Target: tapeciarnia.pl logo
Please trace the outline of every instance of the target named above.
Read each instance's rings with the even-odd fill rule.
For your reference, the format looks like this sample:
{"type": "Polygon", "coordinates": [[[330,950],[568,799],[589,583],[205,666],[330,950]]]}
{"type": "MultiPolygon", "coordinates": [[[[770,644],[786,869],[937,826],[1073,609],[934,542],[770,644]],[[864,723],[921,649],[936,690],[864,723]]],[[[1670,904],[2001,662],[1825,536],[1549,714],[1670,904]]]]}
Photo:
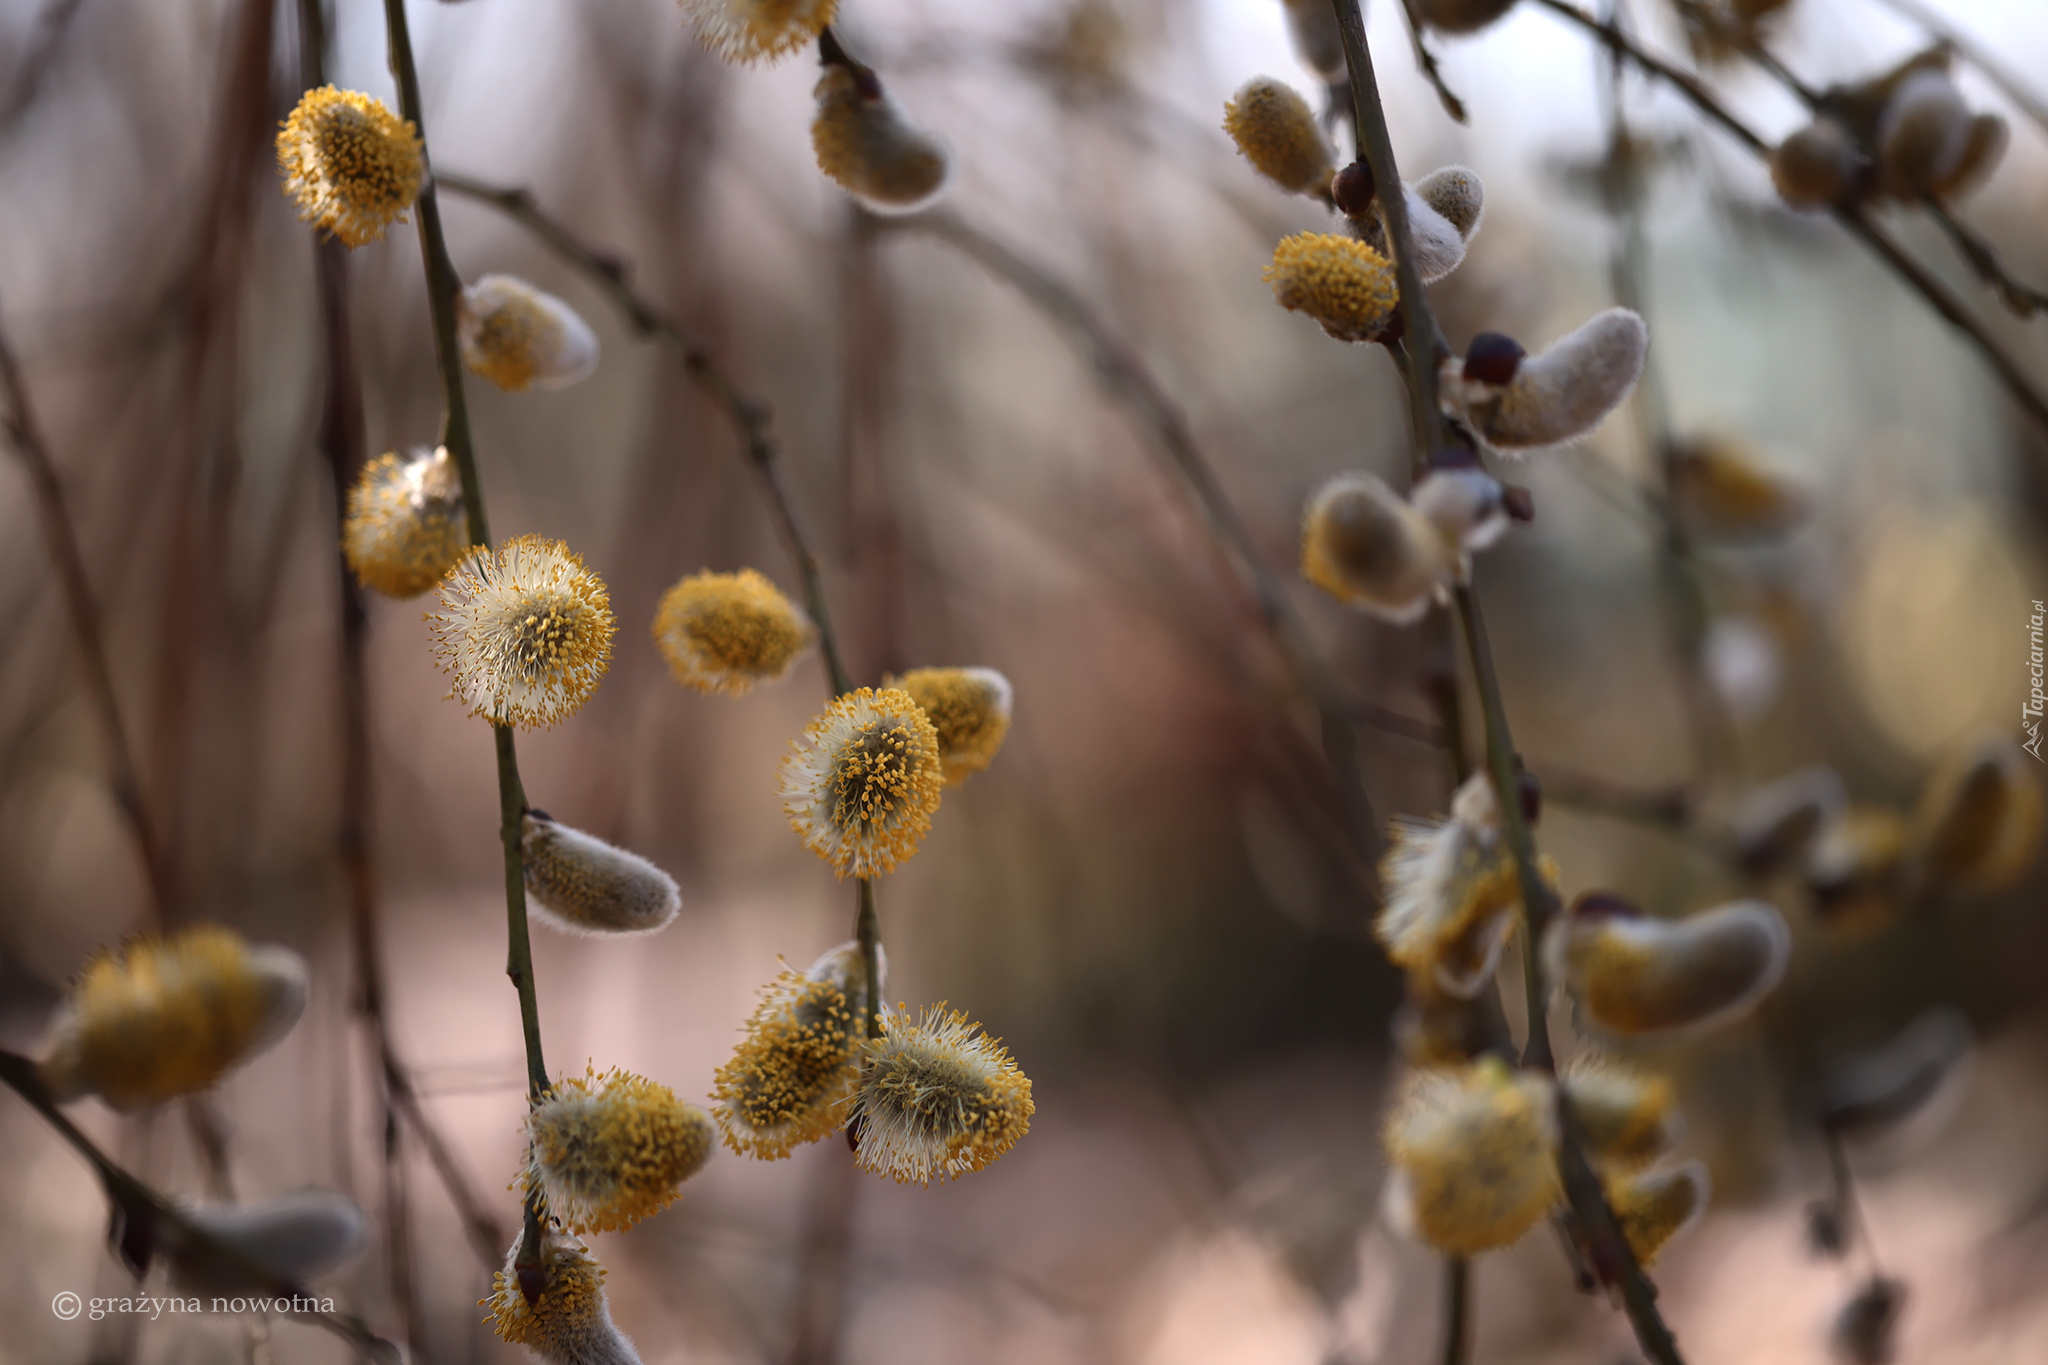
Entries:
{"type": "Polygon", "coordinates": [[[2044,617],[2048,617],[2048,609],[2041,600],[2033,600],[2029,631],[2030,641],[2029,664],[2031,679],[2030,698],[2023,707],[2022,722],[2027,738],[2024,748],[2039,761],[2043,761],[2041,728],[2044,709],[2048,709],[2048,693],[2044,693],[2044,665],[2043,633],[2044,617]]]}

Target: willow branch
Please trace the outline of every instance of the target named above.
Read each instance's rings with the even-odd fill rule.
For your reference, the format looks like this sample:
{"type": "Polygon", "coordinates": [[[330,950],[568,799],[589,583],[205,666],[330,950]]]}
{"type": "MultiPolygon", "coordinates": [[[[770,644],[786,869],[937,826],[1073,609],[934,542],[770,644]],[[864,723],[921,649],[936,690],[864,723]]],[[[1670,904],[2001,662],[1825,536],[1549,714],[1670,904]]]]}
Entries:
{"type": "Polygon", "coordinates": [[[1996,249],[1976,231],[1958,219],[1946,204],[1932,195],[1923,197],[1922,205],[1947,236],[1980,281],[1997,293],[2009,311],[2019,318],[2031,318],[2048,309],[2048,293],[2022,282],[2006,270],[1996,249]]]}
{"type": "MultiPolygon", "coordinates": [[[[1539,946],[1557,905],[1540,871],[1531,832],[1520,801],[1516,756],[1499,684],[1476,599],[1469,587],[1459,586],[1455,596],[1485,727],[1486,758],[1524,906],[1523,956],[1528,1007],[1528,1034],[1522,1066],[1551,1073],[1556,1066],[1546,1023],[1549,994],[1539,946]]],[[[1609,1279],[1619,1287],[1624,1307],[1644,1352],[1658,1365],[1683,1365],[1672,1335],[1655,1307],[1656,1293],[1621,1231],[1585,1155],[1583,1134],[1562,1087],[1557,1087],[1559,1171],[1567,1202],[1609,1279]]],[[[1401,281],[1403,309],[1412,362],[1441,341],[1438,327],[1412,265],[1413,247],[1393,159],[1358,0],[1333,0],[1349,63],[1359,144],[1369,155],[1401,281]]],[[[1429,415],[1417,421],[1418,433],[1429,441],[1441,430],[1432,364],[1411,363],[1411,401],[1429,415]]]]}
{"type": "Polygon", "coordinates": [[[1441,74],[1437,57],[1427,45],[1423,36],[1423,27],[1415,7],[1415,0],[1400,0],[1417,68],[1434,91],[1447,115],[1455,122],[1464,124],[1468,122],[1467,110],[1462,100],[1449,88],[1441,74]]]}
{"type": "MultiPolygon", "coordinates": [[[[235,1245],[191,1221],[182,1208],[115,1163],[64,1115],[42,1082],[35,1062],[14,1052],[0,1051],[0,1080],[22,1098],[92,1166],[108,1198],[121,1215],[121,1251],[133,1270],[138,1261],[144,1270],[162,1240],[159,1229],[172,1229],[177,1246],[228,1272],[258,1295],[285,1300],[309,1299],[304,1287],[285,1279],[235,1245]]],[[[323,1328],[380,1362],[400,1362],[404,1356],[394,1344],[372,1333],[355,1317],[273,1305],[272,1310],[323,1328]]]]}
{"type": "MultiPolygon", "coordinates": [[[[1875,224],[1861,204],[1846,203],[1833,207],[1832,215],[1976,348],[2014,399],[2038,423],[2048,428],[2048,400],[2008,351],[1997,342],[1957,296],[1916,261],[1875,224]]],[[[1712,122],[1758,157],[1768,159],[1773,147],[1737,117],[1695,76],[1646,51],[1618,26],[1606,24],[1564,0],[1530,0],[1537,5],[1590,32],[1639,69],[1671,86],[1712,122]]]]}
{"type": "Polygon", "coordinates": [[[34,411],[20,365],[4,330],[0,330],[0,385],[8,402],[4,424],[10,443],[29,478],[48,551],[83,667],[87,691],[108,753],[110,790],[136,845],[148,883],[154,920],[162,928],[175,916],[175,888],[158,830],[148,812],[115,691],[101,626],[76,530],[67,505],[61,479],[34,411]]]}
{"type": "MultiPolygon", "coordinates": [[[[469,540],[474,546],[489,547],[490,541],[467,406],[456,327],[456,301],[462,287],[444,238],[430,159],[427,174],[414,208],[428,293],[444,407],[441,441],[458,468],[463,490],[469,540]]],[[[498,777],[508,932],[507,971],[519,999],[530,1103],[551,1091],[543,1057],[525,899],[521,837],[527,805],[517,764],[515,737],[510,726],[493,724],[498,777]]],[[[426,127],[403,0],[384,0],[391,65],[398,82],[402,115],[414,125],[427,161],[426,127]]],[[[530,1192],[524,1202],[524,1226],[517,1261],[522,1270],[540,1267],[541,1213],[538,1192],[530,1192]]],[[[531,1277],[522,1276],[522,1291],[531,1277]]]]}
{"type": "Polygon", "coordinates": [[[1467,1257],[1454,1255],[1445,1257],[1445,1323],[1442,1365],[1469,1365],[1472,1354],[1471,1309],[1471,1263],[1467,1257]]]}

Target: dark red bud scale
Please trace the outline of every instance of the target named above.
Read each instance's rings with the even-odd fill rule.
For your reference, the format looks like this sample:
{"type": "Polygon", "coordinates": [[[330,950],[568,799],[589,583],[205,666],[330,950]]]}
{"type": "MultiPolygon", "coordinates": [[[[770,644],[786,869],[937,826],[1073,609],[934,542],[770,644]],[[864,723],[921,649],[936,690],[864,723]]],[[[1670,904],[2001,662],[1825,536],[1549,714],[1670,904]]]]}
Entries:
{"type": "Polygon", "coordinates": [[[522,1296],[529,1307],[536,1305],[545,1292],[547,1284],[547,1275],[544,1267],[538,1264],[522,1263],[515,1266],[517,1282],[522,1296]]]}
{"type": "Polygon", "coordinates": [[[1531,772],[1521,771],[1516,776],[1518,796],[1524,818],[1532,826],[1540,820],[1542,807],[1542,789],[1539,780],[1531,772]]]}
{"type": "Polygon", "coordinates": [[[1527,523],[1534,521],[1535,507],[1532,491],[1523,485],[1503,485],[1502,506],[1509,517],[1518,522],[1527,523]]]}
{"type": "Polygon", "coordinates": [[[1337,208],[1348,216],[1355,218],[1362,217],[1371,211],[1376,197],[1375,181],[1369,164],[1361,158],[1354,161],[1338,172],[1332,182],[1332,197],[1337,208]]]}
{"type": "Polygon", "coordinates": [[[1637,906],[1623,898],[1609,893],[1595,891],[1581,894],[1572,904],[1570,914],[1573,919],[1588,919],[1607,918],[1636,919],[1643,918],[1643,913],[1637,906]]]}
{"type": "Polygon", "coordinates": [[[1472,337],[1463,362],[1463,374],[1466,379],[1502,386],[1513,380],[1526,353],[1525,349],[1513,339],[1500,333],[1482,332],[1472,337]]]}

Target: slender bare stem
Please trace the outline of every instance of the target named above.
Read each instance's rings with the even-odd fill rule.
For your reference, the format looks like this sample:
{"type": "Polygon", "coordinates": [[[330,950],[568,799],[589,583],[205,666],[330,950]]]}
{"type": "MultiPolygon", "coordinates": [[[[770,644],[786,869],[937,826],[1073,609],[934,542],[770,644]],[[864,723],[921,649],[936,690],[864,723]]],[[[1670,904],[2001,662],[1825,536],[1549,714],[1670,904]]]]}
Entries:
{"type": "MultiPolygon", "coordinates": [[[[1879,228],[1860,204],[1846,203],[1833,207],[1832,215],[1975,347],[2016,402],[2039,424],[2048,428],[2048,399],[2015,359],[1987,330],[1966,304],[1879,228]]],[[[1643,71],[1668,84],[1710,120],[1760,158],[1768,158],[1773,148],[1757,133],[1735,116],[1697,77],[1646,51],[1618,26],[1607,24],[1564,0],[1531,0],[1531,2],[1587,30],[1643,71]]]]}
{"type": "Polygon", "coordinates": [[[175,916],[176,891],[158,831],[148,811],[116,696],[102,630],[77,533],[68,508],[60,476],[34,411],[19,362],[4,330],[0,330],[0,386],[7,400],[5,427],[11,444],[28,475],[47,546],[84,670],[87,690],[107,749],[111,792],[135,842],[151,895],[151,912],[158,927],[167,926],[175,916]]]}
{"type": "MultiPolygon", "coordinates": [[[[399,88],[401,112],[418,134],[429,171],[413,210],[418,228],[444,403],[441,444],[447,448],[460,473],[470,542],[488,548],[490,539],[465,395],[462,363],[456,333],[456,303],[462,283],[447,249],[441,223],[404,0],[384,0],[390,59],[399,88]]],[[[551,1091],[543,1056],[526,910],[521,839],[523,818],[528,808],[517,764],[516,743],[511,727],[494,724],[508,927],[507,972],[519,999],[530,1103],[551,1091]]],[[[541,1211],[538,1191],[530,1191],[524,1203],[524,1227],[516,1263],[522,1271],[540,1271],[541,1211]]],[[[535,1298],[545,1284],[537,1274],[521,1274],[521,1290],[535,1298]]]]}
{"type": "Polygon", "coordinates": [[[1471,1263],[1465,1256],[1445,1256],[1444,1343],[1441,1357],[1442,1365],[1469,1365],[1472,1354],[1471,1309],[1471,1263]]]}
{"type": "MultiPolygon", "coordinates": [[[[92,1166],[119,1218],[117,1234],[120,1252],[133,1269],[145,1270],[159,1248],[170,1247],[228,1272],[259,1295],[290,1301],[309,1298],[303,1287],[281,1277],[240,1248],[192,1222],[177,1204],[119,1166],[65,1116],[42,1082],[38,1068],[30,1058],[0,1050],[0,1080],[21,1097],[92,1166]]],[[[394,1344],[372,1333],[355,1317],[278,1306],[273,1310],[320,1326],[378,1361],[398,1362],[404,1357],[394,1344]]]]}
{"type": "Polygon", "coordinates": [[[1423,27],[1415,6],[1415,0],[1400,0],[1414,56],[1419,70],[1435,92],[1447,115],[1457,123],[1467,123],[1467,110],[1462,100],[1449,88],[1441,74],[1437,57],[1427,45],[1423,36],[1423,27]]]}
{"type": "Polygon", "coordinates": [[[1194,507],[1215,550],[1238,577],[1285,666],[1317,711],[1324,757],[1332,769],[1354,852],[1367,864],[1378,854],[1382,839],[1359,773],[1354,723],[1381,709],[1357,705],[1314,647],[1304,622],[1263,560],[1181,411],[1141,358],[1110,329],[1077,290],[988,233],[947,212],[931,212],[906,218],[881,220],[878,225],[891,230],[923,232],[940,239],[1018,291],[1029,303],[1082,338],[1098,379],[1137,414],[1194,507]]]}
{"type": "MultiPolygon", "coordinates": [[[[1539,947],[1557,904],[1538,866],[1533,839],[1519,799],[1517,761],[1499,684],[1476,599],[1469,587],[1459,586],[1456,599],[1485,728],[1487,768],[1497,792],[1506,841],[1514,863],[1524,909],[1523,955],[1529,1030],[1521,1065],[1549,1073],[1556,1067],[1547,1024],[1548,990],[1539,947]]],[[[1359,144],[1369,157],[1400,279],[1410,358],[1411,401],[1428,415],[1417,419],[1418,444],[1433,450],[1443,428],[1436,410],[1435,361],[1441,350],[1441,335],[1412,263],[1413,247],[1357,0],[1332,0],[1349,61],[1359,144]]],[[[1642,1350],[1658,1365],[1682,1365],[1673,1337],[1655,1307],[1655,1291],[1620,1231],[1597,1176],[1589,1166],[1575,1113],[1559,1086],[1559,1171],[1570,1210],[1605,1280],[1617,1286],[1642,1350]]]]}

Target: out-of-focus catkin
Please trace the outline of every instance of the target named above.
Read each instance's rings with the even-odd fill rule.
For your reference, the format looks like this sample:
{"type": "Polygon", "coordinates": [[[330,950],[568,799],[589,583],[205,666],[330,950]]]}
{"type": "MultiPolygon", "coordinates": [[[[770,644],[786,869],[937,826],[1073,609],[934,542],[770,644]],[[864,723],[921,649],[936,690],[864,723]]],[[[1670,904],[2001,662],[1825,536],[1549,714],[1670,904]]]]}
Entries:
{"type": "Polygon", "coordinates": [[[680,908],[680,891],[674,879],[646,859],[556,821],[542,811],[529,811],[522,819],[522,861],[529,904],[543,920],[566,932],[590,934],[642,933],[660,929],[673,920],[680,908]]]}
{"type": "Polygon", "coordinates": [[[363,587],[397,599],[415,597],[436,585],[470,545],[458,472],[445,447],[404,456],[388,451],[366,462],[349,492],[343,532],[343,556],[363,587]]]}
{"type": "Polygon", "coordinates": [[[1645,1267],[1652,1266],[1662,1249],[1674,1238],[1697,1222],[1704,1214],[1711,1200],[1711,1182],[1705,1165],[1696,1161],[1672,1167],[1613,1175],[1605,1183],[1612,1211],[1638,1262],[1645,1267]]]}
{"type": "Polygon", "coordinates": [[[694,21],[701,42],[729,63],[744,63],[781,58],[816,41],[835,16],[837,0],[679,0],[694,21]]]}
{"type": "Polygon", "coordinates": [[[886,685],[909,694],[934,726],[946,785],[957,785],[992,762],[1006,737],[1012,717],[1013,690],[1007,678],[995,669],[976,667],[925,667],[885,681],[886,685]]]}
{"type": "Polygon", "coordinates": [[[1419,620],[1439,593],[1446,591],[1458,576],[1459,554],[1427,517],[1369,472],[1334,475],[1312,495],[1304,512],[1300,567],[1305,578],[1339,600],[1396,624],[1419,620]]]}
{"type": "Polygon", "coordinates": [[[828,65],[815,88],[816,111],[812,127],[813,146],[819,168],[825,175],[880,213],[907,213],[926,206],[943,191],[950,175],[951,155],[943,141],[912,123],[870,70],[838,64],[828,65]]]}
{"type": "Polygon", "coordinates": [[[1572,1107],[1589,1157],[1612,1169],[1630,1169],[1648,1164],[1667,1152],[1679,1135],[1679,1117],[1670,1080],[1596,1054],[1576,1059],[1560,1080],[1572,1107]]]}
{"type": "Polygon", "coordinates": [[[587,322],[562,300],[510,275],[487,274],[465,287],[457,297],[457,334],[465,367],[503,389],[516,392],[531,388],[554,389],[572,385],[594,373],[599,357],[599,341],[587,322]]]}
{"type": "Polygon", "coordinates": [[[1939,767],[1924,788],[1911,824],[1911,849],[1922,883],[1931,888],[1981,894],[2013,884],[2032,864],[2039,847],[2043,813],[2040,783],[2016,745],[2003,738],[1987,741],[1953,755],[1939,767]]]}
{"type": "Polygon", "coordinates": [[[1427,27],[1451,34],[1474,33],[1501,19],[1513,6],[1516,0],[1414,0],[1414,12],[1421,23],[1427,27]]]}
{"type": "Polygon", "coordinates": [[[1417,1073],[1386,1125],[1383,1142],[1393,1169],[1385,1196],[1391,1221],[1436,1249],[1451,1255],[1472,1255],[1512,1245],[1544,1217],[1557,1200],[1555,1095],[1550,1081],[1536,1073],[1515,1071],[1490,1055],[1455,1071],[1417,1073]]]}
{"type": "Polygon", "coordinates": [[[46,1086],[60,1101],[95,1093],[116,1109],[133,1110],[208,1089],[230,1071],[284,1036],[302,1013],[307,997],[307,966],[295,952],[276,946],[251,947],[238,934],[217,924],[194,925],[167,939],[144,938],[95,957],[82,972],[57,1012],[41,1073],[46,1086]]]}
{"type": "Polygon", "coordinates": [[[1730,1022],[1749,1012],[1779,981],[1790,956],[1790,934],[1778,911],[1765,901],[1738,901],[1676,921],[1654,920],[1611,898],[1589,894],[1552,926],[1547,947],[1552,974],[1576,999],[1582,1024],[1601,1033],[1623,1037],[1698,1033],[1730,1022]]]}
{"type": "Polygon", "coordinates": [[[748,567],[731,573],[702,572],[685,577],[663,594],[653,626],[655,640],[677,681],[700,692],[740,696],[758,685],[781,681],[817,642],[817,629],[803,611],[764,576],[748,567]]]}
{"type": "Polygon", "coordinates": [[[1328,198],[1335,157],[1308,102],[1288,84],[1270,77],[1257,77],[1243,85],[1226,105],[1223,126],[1239,150],[1258,172],[1288,192],[1328,198]]]}

